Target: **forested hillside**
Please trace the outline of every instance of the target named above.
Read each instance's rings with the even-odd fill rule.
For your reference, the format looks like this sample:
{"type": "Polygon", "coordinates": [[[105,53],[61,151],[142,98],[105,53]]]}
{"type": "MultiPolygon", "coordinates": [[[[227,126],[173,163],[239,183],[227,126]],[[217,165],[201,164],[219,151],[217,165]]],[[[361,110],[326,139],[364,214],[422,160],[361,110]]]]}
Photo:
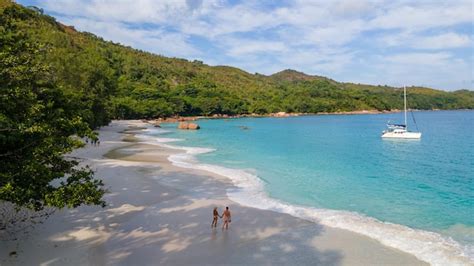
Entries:
{"type": "MultiPolygon", "coordinates": [[[[345,83],[340,83],[325,77],[307,75],[293,70],[286,70],[270,76],[251,74],[236,68],[224,66],[209,66],[199,61],[189,61],[182,59],[164,57],[106,41],[90,33],[78,32],[72,27],[60,24],[53,18],[32,7],[27,8],[2,0],[1,9],[7,9],[13,14],[7,18],[13,20],[18,29],[42,47],[41,52],[35,56],[50,68],[55,80],[74,105],[76,110],[80,110],[82,117],[93,127],[105,124],[112,118],[148,118],[181,115],[243,114],[248,113],[266,114],[280,111],[309,113],[363,110],[389,110],[402,108],[402,94],[400,89],[383,86],[375,86],[345,83]]],[[[468,91],[447,92],[425,88],[409,88],[409,106],[415,109],[449,109],[474,108],[474,92],[468,91]]]]}

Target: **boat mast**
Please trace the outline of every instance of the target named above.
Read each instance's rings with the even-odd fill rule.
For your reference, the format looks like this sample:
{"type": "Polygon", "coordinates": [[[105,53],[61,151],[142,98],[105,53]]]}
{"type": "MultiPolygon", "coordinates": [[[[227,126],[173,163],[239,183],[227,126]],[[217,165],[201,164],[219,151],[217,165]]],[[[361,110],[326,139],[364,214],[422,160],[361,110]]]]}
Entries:
{"type": "Polygon", "coordinates": [[[406,86],[404,86],[404,112],[405,126],[405,130],[409,131],[408,130],[407,123],[407,109],[406,104],[407,106],[406,99],[406,86]]]}

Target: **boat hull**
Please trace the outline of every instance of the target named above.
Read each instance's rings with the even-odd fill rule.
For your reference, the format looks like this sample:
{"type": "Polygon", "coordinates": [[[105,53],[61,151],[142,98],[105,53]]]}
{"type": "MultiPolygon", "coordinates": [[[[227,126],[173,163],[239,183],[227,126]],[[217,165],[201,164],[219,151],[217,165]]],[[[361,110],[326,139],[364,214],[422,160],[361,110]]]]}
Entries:
{"type": "Polygon", "coordinates": [[[403,139],[420,139],[421,137],[421,133],[419,132],[386,132],[382,134],[382,138],[386,138],[403,139]]]}

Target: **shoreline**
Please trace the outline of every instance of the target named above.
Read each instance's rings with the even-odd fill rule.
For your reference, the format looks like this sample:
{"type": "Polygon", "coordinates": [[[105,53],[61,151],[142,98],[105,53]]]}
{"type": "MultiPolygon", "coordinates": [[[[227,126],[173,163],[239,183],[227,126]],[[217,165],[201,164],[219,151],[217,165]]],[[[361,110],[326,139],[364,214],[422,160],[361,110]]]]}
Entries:
{"type": "Polygon", "coordinates": [[[351,111],[329,112],[307,113],[293,113],[281,112],[265,114],[254,114],[256,113],[248,114],[231,115],[223,114],[216,114],[209,116],[177,116],[171,117],[146,120],[145,121],[152,124],[159,123],[174,123],[179,122],[194,121],[202,119],[227,119],[250,118],[267,118],[271,117],[276,118],[282,118],[304,116],[329,115],[347,115],[370,114],[378,114],[397,113],[402,111],[394,108],[394,110],[386,110],[382,111],[374,110],[363,110],[351,111]]]}
{"type": "Polygon", "coordinates": [[[277,212],[246,207],[230,200],[225,191],[235,186],[228,178],[200,170],[178,168],[168,161],[169,156],[180,154],[177,151],[137,140],[136,135],[145,124],[139,121],[114,121],[111,125],[100,130],[101,147],[88,146],[75,151],[70,155],[81,159],[83,164],[89,164],[110,190],[105,198],[109,205],[105,208],[86,206],[71,210],[66,209],[58,211],[42,224],[38,225],[19,239],[0,243],[0,261],[2,265],[31,264],[87,264],[91,265],[130,264],[163,264],[167,265],[188,264],[278,264],[297,263],[301,264],[348,265],[360,264],[371,265],[427,265],[412,255],[383,245],[371,238],[346,230],[333,228],[277,212]],[[220,211],[226,204],[234,214],[229,231],[210,230],[212,206],[218,206],[220,211]],[[12,251],[16,252],[15,256],[10,255],[12,251]]]}
{"type": "MultiPolygon", "coordinates": [[[[282,112],[266,114],[244,114],[236,115],[216,114],[208,116],[176,116],[164,118],[148,119],[140,120],[146,123],[157,126],[161,123],[171,123],[186,122],[210,119],[228,119],[251,118],[282,118],[295,117],[308,116],[331,115],[370,115],[385,114],[400,113],[404,110],[394,109],[392,110],[385,110],[381,111],[377,110],[363,110],[351,111],[329,112],[307,113],[290,113],[282,112]]],[[[427,112],[450,111],[474,111],[473,109],[451,109],[447,110],[441,109],[434,109],[426,110],[412,109],[408,111],[417,112],[427,112]]]]}

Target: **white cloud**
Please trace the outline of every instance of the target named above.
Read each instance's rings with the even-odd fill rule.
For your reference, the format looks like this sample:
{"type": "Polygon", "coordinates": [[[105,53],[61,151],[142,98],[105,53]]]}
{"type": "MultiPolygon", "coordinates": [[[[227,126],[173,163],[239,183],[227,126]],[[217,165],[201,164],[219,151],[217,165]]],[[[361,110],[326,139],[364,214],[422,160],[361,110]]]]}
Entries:
{"type": "Polygon", "coordinates": [[[411,33],[403,32],[399,34],[393,34],[386,36],[382,38],[382,43],[386,45],[393,46],[400,46],[411,47],[417,49],[426,49],[431,50],[455,48],[464,47],[474,46],[473,39],[468,35],[460,34],[453,32],[443,33],[435,35],[426,36],[422,36],[411,33]]]}
{"type": "Polygon", "coordinates": [[[45,9],[65,15],[82,17],[95,20],[106,21],[134,22],[137,23],[161,23],[166,21],[171,18],[178,18],[184,13],[189,11],[188,6],[184,0],[162,0],[158,1],[148,0],[89,0],[85,1],[67,0],[58,1],[52,0],[44,0],[45,9]]]}
{"type": "Polygon", "coordinates": [[[424,37],[419,38],[414,44],[415,48],[416,47],[431,49],[438,49],[451,48],[471,46],[473,45],[473,41],[470,36],[453,33],[440,34],[440,35],[424,37]]]}
{"type": "Polygon", "coordinates": [[[179,33],[172,33],[157,29],[146,30],[144,29],[136,29],[130,28],[123,24],[118,22],[109,22],[93,21],[86,19],[63,19],[68,24],[74,25],[77,29],[89,31],[107,40],[111,40],[126,45],[163,55],[178,57],[195,56],[200,54],[200,51],[189,44],[186,35],[179,33]]]}
{"type": "Polygon", "coordinates": [[[392,63],[400,63],[406,65],[431,65],[429,66],[438,65],[442,65],[448,60],[452,58],[451,54],[444,52],[440,52],[438,53],[406,53],[393,55],[384,57],[386,58],[384,59],[392,63]]]}
{"type": "Polygon", "coordinates": [[[381,12],[373,19],[369,22],[370,28],[387,29],[407,29],[412,31],[429,29],[436,27],[443,27],[455,25],[461,23],[468,23],[473,21],[472,8],[472,3],[456,1],[448,1],[444,3],[440,1],[435,1],[431,2],[427,1],[419,5],[401,5],[390,9],[386,9],[381,12]]]}
{"type": "Polygon", "coordinates": [[[380,57],[372,67],[372,71],[379,74],[374,80],[367,81],[371,83],[378,79],[384,80],[388,84],[399,86],[408,85],[406,86],[417,85],[426,86],[436,88],[467,88],[469,85],[467,81],[471,79],[470,72],[472,68],[472,63],[463,59],[456,58],[453,54],[445,52],[426,52],[422,53],[401,53],[384,57],[380,57]]]}
{"type": "Polygon", "coordinates": [[[266,13],[256,9],[251,6],[241,5],[235,7],[219,9],[218,12],[214,12],[211,19],[215,22],[214,27],[216,28],[210,31],[216,35],[232,33],[239,32],[246,32],[261,28],[270,28],[274,26],[279,24],[278,20],[270,13],[266,13]]]}
{"type": "Polygon", "coordinates": [[[376,7],[376,2],[367,1],[353,0],[348,0],[344,1],[340,0],[342,1],[334,1],[333,4],[332,8],[334,11],[338,16],[346,17],[356,17],[356,18],[370,14],[376,7]]]}
{"type": "Polygon", "coordinates": [[[329,26],[325,27],[318,27],[311,29],[306,30],[304,35],[302,37],[305,42],[320,46],[332,46],[336,45],[338,46],[343,45],[351,41],[357,37],[363,30],[363,21],[359,20],[353,20],[350,24],[342,23],[335,23],[329,26]]]}
{"type": "Polygon", "coordinates": [[[280,52],[287,50],[287,48],[285,44],[281,42],[275,41],[262,41],[256,40],[234,39],[229,39],[225,41],[225,45],[226,53],[232,56],[239,56],[265,52],[263,53],[267,53],[280,52]]]}
{"type": "Polygon", "coordinates": [[[355,38],[359,34],[366,30],[399,28],[414,31],[469,22],[473,22],[472,11],[472,4],[468,1],[455,1],[447,3],[435,2],[423,2],[419,4],[406,2],[342,0],[338,1],[314,1],[296,0],[286,6],[267,10],[258,7],[255,2],[246,2],[231,6],[219,0],[207,1],[163,0],[159,1],[147,0],[90,0],[86,1],[64,0],[45,0],[42,4],[48,10],[68,16],[80,17],[100,21],[111,21],[131,23],[149,23],[172,27],[186,34],[195,34],[205,37],[222,35],[266,29],[282,26],[307,29],[312,29],[315,36],[328,41],[338,35],[350,35],[344,38],[355,38]]]}

